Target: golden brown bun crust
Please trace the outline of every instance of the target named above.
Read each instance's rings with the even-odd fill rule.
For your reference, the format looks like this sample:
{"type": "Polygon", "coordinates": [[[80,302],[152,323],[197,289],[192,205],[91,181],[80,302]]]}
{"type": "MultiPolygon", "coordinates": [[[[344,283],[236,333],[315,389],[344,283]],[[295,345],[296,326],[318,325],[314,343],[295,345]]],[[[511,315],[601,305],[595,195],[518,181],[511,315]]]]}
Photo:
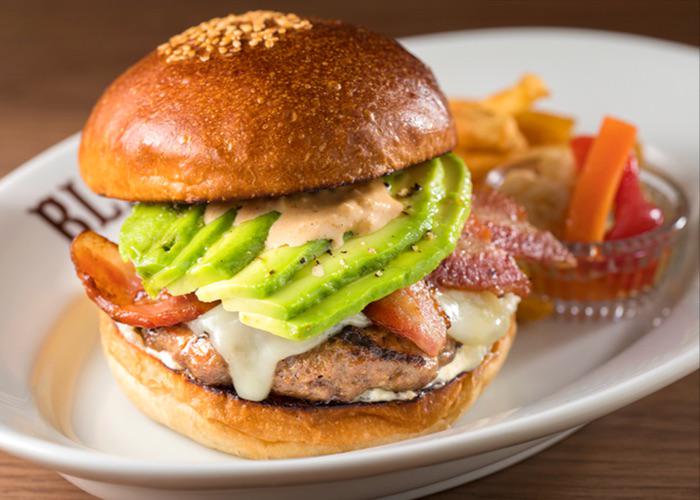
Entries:
{"type": "Polygon", "coordinates": [[[282,406],[243,400],[226,393],[198,385],[183,375],[167,368],[156,359],[124,339],[110,318],[102,313],[100,326],[103,349],[116,380],[132,402],[151,418],[204,445],[230,454],[256,459],[297,457],[330,454],[389,443],[445,429],[472,403],[500,369],[507,355],[515,335],[516,328],[514,319],[508,334],[495,344],[487,357],[478,368],[461,376],[440,389],[429,391],[415,400],[367,404],[282,406]]]}
{"type": "Polygon", "coordinates": [[[313,28],[285,33],[272,47],[246,47],[229,57],[214,56],[205,62],[194,59],[169,63],[154,51],[125,72],[108,88],[97,103],[83,131],[79,157],[81,173],[86,183],[98,194],[134,201],[177,201],[188,202],[272,196],[328,187],[374,178],[451,151],[456,143],[456,131],[446,101],[429,69],[392,39],[341,22],[312,19],[313,28]]]}

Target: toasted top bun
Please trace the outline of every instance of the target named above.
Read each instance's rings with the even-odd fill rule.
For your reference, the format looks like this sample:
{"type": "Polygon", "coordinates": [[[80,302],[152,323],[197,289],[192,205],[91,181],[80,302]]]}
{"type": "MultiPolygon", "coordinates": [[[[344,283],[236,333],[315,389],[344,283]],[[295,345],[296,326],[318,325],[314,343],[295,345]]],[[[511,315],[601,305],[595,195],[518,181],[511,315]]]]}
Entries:
{"type": "Polygon", "coordinates": [[[135,201],[168,201],[193,202],[273,196],[336,186],[374,178],[445,153],[456,145],[456,132],[446,101],[430,69],[391,39],[342,22],[299,18],[292,14],[259,11],[207,21],[176,36],[123,73],[100,97],[83,131],[80,153],[81,174],[89,186],[101,195],[135,201]]]}
{"type": "Polygon", "coordinates": [[[224,389],[200,385],[182,373],[171,370],[141,348],[127,341],[110,318],[101,312],[100,329],[103,349],[113,374],[121,388],[136,406],[149,417],[204,445],[230,454],[256,459],[301,457],[342,452],[389,443],[445,429],[476,400],[484,388],[498,373],[506,358],[516,333],[515,318],[511,320],[507,334],[494,344],[480,365],[472,371],[461,374],[443,387],[426,391],[413,400],[370,403],[326,404],[289,400],[282,402],[272,400],[260,402],[247,401],[224,389]]]}

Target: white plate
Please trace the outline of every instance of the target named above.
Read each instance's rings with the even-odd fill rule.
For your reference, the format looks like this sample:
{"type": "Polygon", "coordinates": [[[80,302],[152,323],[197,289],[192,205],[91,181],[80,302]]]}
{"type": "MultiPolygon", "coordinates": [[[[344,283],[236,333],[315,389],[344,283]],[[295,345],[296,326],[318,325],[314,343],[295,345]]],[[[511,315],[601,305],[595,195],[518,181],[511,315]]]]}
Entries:
{"type": "MultiPolygon", "coordinates": [[[[119,221],[100,223],[124,204],[94,197],[79,180],[76,165],[77,136],[64,141],[0,181],[0,294],[0,446],[7,451],[55,469],[86,490],[104,497],[186,498],[205,489],[212,498],[229,494],[265,498],[282,495],[327,496],[330,486],[336,498],[391,496],[413,497],[452,486],[502,468],[544,448],[575,428],[644,396],[697,369],[698,359],[698,78],[697,49],[635,37],[582,31],[529,29],[465,32],[405,39],[406,46],[432,66],[448,95],[482,95],[512,82],[524,71],[538,72],[550,84],[555,96],[545,107],[577,115],[580,129],[594,131],[603,114],[614,113],[639,125],[645,142],[656,145],[653,158],[685,186],[691,203],[690,235],[662,294],[638,316],[613,324],[570,324],[548,321],[522,328],[508,363],[478,403],[452,429],[430,436],[366,450],[318,458],[256,462],[232,458],[201,447],[149,421],[130,406],[113,384],[97,347],[95,310],[85,303],[68,258],[68,239],[30,210],[48,199],[60,202],[67,212],[113,238],[119,221]],[[80,195],[102,215],[92,213],[64,187],[69,180],[80,195]]],[[[62,216],[59,206],[43,205],[53,218],[62,216]]]]}

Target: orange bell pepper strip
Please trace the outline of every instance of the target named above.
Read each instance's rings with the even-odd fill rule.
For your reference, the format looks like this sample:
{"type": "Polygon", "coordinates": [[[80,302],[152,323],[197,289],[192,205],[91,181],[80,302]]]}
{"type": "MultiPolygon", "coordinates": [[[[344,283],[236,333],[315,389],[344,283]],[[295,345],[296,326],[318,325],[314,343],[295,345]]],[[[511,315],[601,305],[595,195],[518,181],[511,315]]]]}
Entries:
{"type": "Polygon", "coordinates": [[[605,117],[602,124],[574,186],[565,227],[565,240],[577,242],[598,242],[604,239],[608,217],[613,207],[615,197],[628,156],[636,141],[636,127],[623,121],[610,117],[605,117]]]}

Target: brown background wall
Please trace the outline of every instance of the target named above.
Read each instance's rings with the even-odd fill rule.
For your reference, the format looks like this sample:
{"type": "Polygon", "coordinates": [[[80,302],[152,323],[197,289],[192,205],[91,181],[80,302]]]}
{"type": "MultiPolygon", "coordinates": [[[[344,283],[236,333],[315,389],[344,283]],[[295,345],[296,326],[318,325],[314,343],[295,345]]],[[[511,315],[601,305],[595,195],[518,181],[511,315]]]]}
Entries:
{"type": "Polygon", "coordinates": [[[45,148],[79,129],[100,92],[115,76],[159,43],[188,26],[223,13],[259,8],[291,10],[323,17],[334,17],[361,24],[393,36],[401,36],[439,31],[504,26],[569,26],[622,31],[642,34],[698,45],[698,0],[422,0],[359,0],[251,1],[217,0],[180,1],[166,0],[1,0],[0,6],[0,174],[21,163],[45,148]]]}
{"type": "MultiPolygon", "coordinates": [[[[115,76],[149,50],[183,28],[216,15],[258,8],[295,11],[303,14],[341,18],[395,36],[451,30],[504,26],[568,26],[621,31],[663,38],[698,46],[700,3],[696,0],[472,0],[458,1],[436,0],[267,1],[75,0],[69,1],[1,0],[0,11],[0,177],[50,145],[80,129],[99,93],[115,76]]],[[[697,499],[700,493],[698,373],[694,374],[666,389],[590,425],[563,442],[521,464],[476,482],[441,494],[435,498],[630,498],[697,499]]],[[[54,474],[0,453],[0,498],[82,498],[86,496],[54,474]]]]}

